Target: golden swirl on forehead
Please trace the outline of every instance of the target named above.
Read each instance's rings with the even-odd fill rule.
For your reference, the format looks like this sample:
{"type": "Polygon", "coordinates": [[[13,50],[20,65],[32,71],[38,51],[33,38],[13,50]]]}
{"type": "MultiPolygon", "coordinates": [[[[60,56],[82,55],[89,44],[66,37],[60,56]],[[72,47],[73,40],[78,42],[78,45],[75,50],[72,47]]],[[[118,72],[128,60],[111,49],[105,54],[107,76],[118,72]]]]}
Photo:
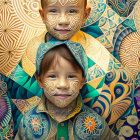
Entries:
{"type": "Polygon", "coordinates": [[[79,0],[47,0],[48,4],[51,5],[56,4],[58,2],[63,6],[64,6],[69,2],[73,4],[77,5],[79,0]]]}
{"type": "MultiPolygon", "coordinates": [[[[71,1],[69,2],[73,4],[77,4],[79,3],[77,2],[81,0],[68,0],[71,1]]],[[[81,3],[82,3],[82,2],[81,1],[81,3]]]]}
{"type": "Polygon", "coordinates": [[[47,0],[47,4],[50,5],[56,4],[58,0],[47,0]]]}
{"type": "Polygon", "coordinates": [[[62,6],[66,5],[66,3],[70,0],[58,0],[62,6]]]}

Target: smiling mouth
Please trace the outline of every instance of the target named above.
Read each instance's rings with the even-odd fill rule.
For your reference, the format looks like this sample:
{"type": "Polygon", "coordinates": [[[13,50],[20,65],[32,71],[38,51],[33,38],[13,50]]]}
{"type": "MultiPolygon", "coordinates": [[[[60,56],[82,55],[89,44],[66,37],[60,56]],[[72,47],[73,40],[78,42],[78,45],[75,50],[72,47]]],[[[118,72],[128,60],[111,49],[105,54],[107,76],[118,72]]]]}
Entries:
{"type": "Polygon", "coordinates": [[[60,34],[66,34],[70,32],[70,30],[66,29],[56,29],[54,30],[60,34]]]}
{"type": "Polygon", "coordinates": [[[58,98],[59,99],[64,100],[71,96],[72,95],[66,94],[55,94],[54,96],[58,98]]]}

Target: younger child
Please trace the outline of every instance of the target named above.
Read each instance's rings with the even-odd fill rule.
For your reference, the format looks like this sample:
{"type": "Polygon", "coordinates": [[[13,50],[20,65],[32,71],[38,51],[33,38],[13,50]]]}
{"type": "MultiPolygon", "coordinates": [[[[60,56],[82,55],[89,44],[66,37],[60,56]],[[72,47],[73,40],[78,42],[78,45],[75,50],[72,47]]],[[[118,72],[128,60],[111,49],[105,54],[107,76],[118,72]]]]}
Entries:
{"type": "Polygon", "coordinates": [[[37,52],[36,61],[36,78],[39,84],[43,89],[43,94],[41,100],[37,106],[26,113],[23,117],[20,124],[17,135],[15,139],[24,139],[33,140],[37,139],[42,140],[48,139],[67,140],[79,140],[83,139],[84,140],[113,140],[118,139],[109,128],[105,121],[103,117],[100,116],[94,111],[83,104],[80,94],[80,89],[82,88],[88,68],[87,63],[88,60],[83,48],[80,44],[69,41],[62,42],[57,40],[56,42],[50,42],[41,44],[37,52]]]}

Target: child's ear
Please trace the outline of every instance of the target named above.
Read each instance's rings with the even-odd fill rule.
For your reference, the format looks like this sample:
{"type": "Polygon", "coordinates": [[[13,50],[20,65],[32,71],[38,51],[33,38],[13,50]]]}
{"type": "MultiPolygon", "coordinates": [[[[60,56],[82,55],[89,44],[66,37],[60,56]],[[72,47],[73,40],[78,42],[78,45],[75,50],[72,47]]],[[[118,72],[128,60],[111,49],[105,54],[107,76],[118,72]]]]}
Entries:
{"type": "Polygon", "coordinates": [[[39,12],[43,22],[45,25],[45,18],[43,9],[39,9],[39,12]]]}
{"type": "Polygon", "coordinates": [[[87,19],[90,13],[91,9],[90,7],[87,7],[85,10],[83,21],[83,23],[86,22],[87,19]]]}
{"type": "Polygon", "coordinates": [[[41,78],[41,77],[36,74],[35,73],[35,77],[40,87],[43,88],[43,84],[41,78]]]}

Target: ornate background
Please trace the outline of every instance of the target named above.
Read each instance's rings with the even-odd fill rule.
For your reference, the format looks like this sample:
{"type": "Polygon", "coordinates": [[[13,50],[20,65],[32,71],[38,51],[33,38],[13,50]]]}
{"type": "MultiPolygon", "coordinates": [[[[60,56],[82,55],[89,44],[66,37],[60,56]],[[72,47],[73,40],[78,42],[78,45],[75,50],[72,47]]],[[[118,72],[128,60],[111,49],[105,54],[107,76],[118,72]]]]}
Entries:
{"type": "MultiPolygon", "coordinates": [[[[17,85],[8,80],[5,76],[10,77],[13,81],[12,77],[12,73],[15,69],[19,69],[23,65],[26,69],[26,63],[22,63],[25,62],[29,62],[28,58],[26,58],[26,53],[28,53],[28,43],[34,38],[43,34],[46,32],[45,26],[43,24],[38,11],[41,6],[40,4],[40,0],[0,0],[0,74],[1,72],[0,81],[0,88],[1,86],[0,95],[0,114],[0,129],[1,137],[5,135],[8,137],[12,137],[13,129],[12,131],[13,125],[11,117],[11,112],[10,103],[15,102],[12,104],[12,108],[16,108],[15,104],[18,105],[19,110],[22,112],[24,106],[28,107],[35,105],[33,104],[39,100],[32,98],[32,105],[28,105],[29,103],[27,99],[19,103],[12,98],[19,99],[25,99],[30,97],[30,91],[26,91],[26,96],[28,97],[23,96],[19,97],[15,97],[14,91],[9,95],[13,100],[7,98],[6,90],[10,90],[10,89],[13,85],[16,91],[25,93],[25,90],[21,88],[23,87],[17,88],[17,85]],[[7,87],[7,82],[11,87],[7,87]],[[6,131],[6,130],[10,129],[10,132],[6,131]],[[21,63],[21,60],[26,60],[24,61],[21,63]]],[[[125,68],[129,70],[130,74],[134,77],[135,83],[135,94],[134,99],[136,108],[138,113],[140,113],[140,16],[139,12],[140,6],[140,0],[87,0],[92,9],[91,13],[87,21],[83,26],[81,30],[91,35],[101,42],[109,51],[112,54],[122,63],[125,68]]],[[[124,123],[120,131],[120,136],[122,140],[128,139],[137,140],[140,138],[140,122],[137,116],[132,115],[127,118],[124,122],[122,121],[118,122],[118,126],[124,123]]],[[[27,75],[32,75],[32,69],[26,71],[27,75]]],[[[12,119],[18,119],[17,117],[12,119]]],[[[20,112],[16,112],[17,114],[20,112]]]]}

